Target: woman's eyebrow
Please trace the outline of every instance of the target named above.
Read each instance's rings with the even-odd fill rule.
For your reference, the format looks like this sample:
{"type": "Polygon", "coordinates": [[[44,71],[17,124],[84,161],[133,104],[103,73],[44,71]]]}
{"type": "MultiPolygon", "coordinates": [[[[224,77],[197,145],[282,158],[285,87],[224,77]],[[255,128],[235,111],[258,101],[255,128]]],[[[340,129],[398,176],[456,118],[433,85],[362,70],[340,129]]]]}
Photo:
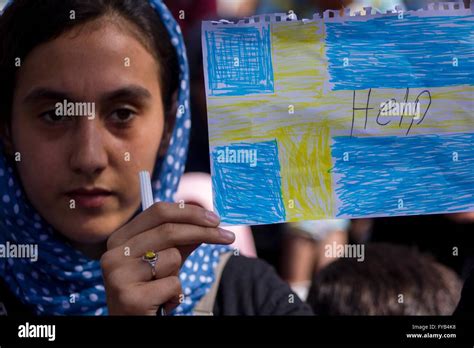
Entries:
{"type": "Polygon", "coordinates": [[[136,85],[129,85],[118,89],[111,92],[107,92],[100,97],[101,102],[105,102],[122,99],[126,99],[130,100],[135,99],[135,100],[144,99],[150,99],[152,96],[150,92],[146,88],[136,85]]]}
{"type": "Polygon", "coordinates": [[[37,87],[39,88],[35,88],[29,93],[26,96],[23,100],[23,103],[33,103],[44,100],[70,100],[70,99],[67,93],[62,92],[47,88],[41,87],[37,87]]]}
{"type": "MultiPolygon", "coordinates": [[[[106,102],[119,99],[150,99],[152,96],[150,92],[145,88],[137,85],[129,85],[110,92],[107,92],[100,97],[101,102],[106,102]]],[[[76,100],[70,97],[71,96],[67,93],[43,87],[39,87],[34,89],[23,99],[23,103],[32,103],[45,100],[51,100],[55,101],[62,100],[67,100],[73,102],[76,100]]]]}

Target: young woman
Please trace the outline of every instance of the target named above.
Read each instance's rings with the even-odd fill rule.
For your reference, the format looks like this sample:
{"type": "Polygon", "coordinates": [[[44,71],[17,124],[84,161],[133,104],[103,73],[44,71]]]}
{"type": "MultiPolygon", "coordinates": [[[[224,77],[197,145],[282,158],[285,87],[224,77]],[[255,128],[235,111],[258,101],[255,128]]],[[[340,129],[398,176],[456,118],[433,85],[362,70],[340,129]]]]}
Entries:
{"type": "Polygon", "coordinates": [[[190,124],[187,62],[180,30],[170,13],[160,1],[132,0],[17,0],[9,3],[0,18],[0,113],[2,128],[2,143],[0,161],[0,245],[38,245],[37,261],[18,257],[0,258],[0,309],[9,314],[24,313],[43,315],[155,315],[159,307],[172,314],[311,314],[310,308],[300,302],[269,266],[259,260],[229,255],[228,245],[235,239],[233,234],[219,227],[219,218],[212,213],[196,206],[170,203],[184,169],[190,124]],[[152,173],[153,192],[156,203],[141,213],[138,174],[142,169],[152,173]]]}

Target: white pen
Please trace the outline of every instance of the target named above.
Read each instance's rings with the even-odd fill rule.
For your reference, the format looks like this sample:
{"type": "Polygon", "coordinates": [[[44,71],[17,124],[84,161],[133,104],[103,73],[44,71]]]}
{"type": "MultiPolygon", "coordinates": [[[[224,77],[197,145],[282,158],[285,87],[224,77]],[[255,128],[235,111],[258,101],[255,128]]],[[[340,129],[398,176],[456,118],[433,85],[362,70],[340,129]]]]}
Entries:
{"type": "MultiPolygon", "coordinates": [[[[150,207],[154,202],[150,175],[148,171],[139,171],[140,186],[142,209],[143,211],[150,207]]],[[[157,312],[157,316],[165,316],[166,312],[164,308],[164,304],[159,306],[157,312]]]]}
{"type": "Polygon", "coordinates": [[[142,204],[142,209],[143,211],[150,207],[154,202],[150,175],[148,171],[141,171],[139,172],[140,184],[141,200],[142,204]]]}

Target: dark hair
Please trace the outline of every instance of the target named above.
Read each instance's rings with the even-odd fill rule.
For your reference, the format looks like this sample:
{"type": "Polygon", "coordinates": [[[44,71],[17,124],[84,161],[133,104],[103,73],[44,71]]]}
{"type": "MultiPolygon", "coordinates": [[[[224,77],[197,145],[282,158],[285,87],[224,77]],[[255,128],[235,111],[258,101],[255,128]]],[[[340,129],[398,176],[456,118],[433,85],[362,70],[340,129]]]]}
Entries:
{"type": "Polygon", "coordinates": [[[135,35],[156,59],[160,67],[160,80],[162,87],[162,95],[166,117],[173,117],[173,95],[178,87],[179,65],[175,51],[170,41],[170,37],[159,16],[151,6],[147,0],[15,0],[4,12],[0,19],[0,114],[2,126],[11,119],[11,113],[13,93],[15,87],[16,73],[15,59],[20,58],[22,62],[35,47],[58,37],[62,34],[78,26],[107,15],[117,15],[131,23],[136,31],[135,35]],[[71,11],[74,11],[74,20],[71,19],[71,11]]]}
{"type": "Polygon", "coordinates": [[[323,269],[313,280],[309,293],[307,301],[313,308],[316,314],[325,315],[451,315],[456,307],[460,297],[461,287],[461,282],[455,273],[446,267],[434,261],[431,257],[421,254],[415,249],[405,246],[380,243],[375,243],[365,246],[365,261],[359,262],[353,258],[338,259],[323,269]],[[403,295],[403,302],[399,301],[399,295],[403,295]]]}

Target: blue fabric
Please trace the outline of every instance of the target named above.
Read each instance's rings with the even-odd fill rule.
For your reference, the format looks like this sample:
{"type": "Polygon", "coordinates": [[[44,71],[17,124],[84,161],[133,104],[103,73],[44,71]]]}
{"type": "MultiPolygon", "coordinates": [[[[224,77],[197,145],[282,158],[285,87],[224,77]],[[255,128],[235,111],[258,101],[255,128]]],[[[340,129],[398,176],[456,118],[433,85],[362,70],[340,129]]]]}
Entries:
{"type": "MultiPolygon", "coordinates": [[[[107,310],[102,275],[99,261],[90,259],[59,238],[57,233],[36,211],[27,199],[15,171],[7,160],[0,143],[0,244],[37,244],[39,254],[36,263],[29,259],[11,258],[0,258],[0,276],[21,301],[32,308],[39,315],[107,315],[107,310]],[[70,301],[74,293],[74,303],[70,301]]],[[[189,107],[189,74],[185,48],[180,29],[165,5],[160,0],[151,0],[150,4],[157,12],[168,30],[179,59],[180,69],[180,88],[177,102],[185,108],[178,108],[175,125],[167,154],[163,160],[157,161],[152,178],[154,200],[172,201],[175,192],[184,169],[191,125],[189,107]]],[[[191,254],[185,262],[179,274],[186,299],[175,310],[173,314],[191,314],[195,305],[208,291],[214,281],[214,269],[221,253],[228,251],[229,247],[203,244],[191,254]]]]}

